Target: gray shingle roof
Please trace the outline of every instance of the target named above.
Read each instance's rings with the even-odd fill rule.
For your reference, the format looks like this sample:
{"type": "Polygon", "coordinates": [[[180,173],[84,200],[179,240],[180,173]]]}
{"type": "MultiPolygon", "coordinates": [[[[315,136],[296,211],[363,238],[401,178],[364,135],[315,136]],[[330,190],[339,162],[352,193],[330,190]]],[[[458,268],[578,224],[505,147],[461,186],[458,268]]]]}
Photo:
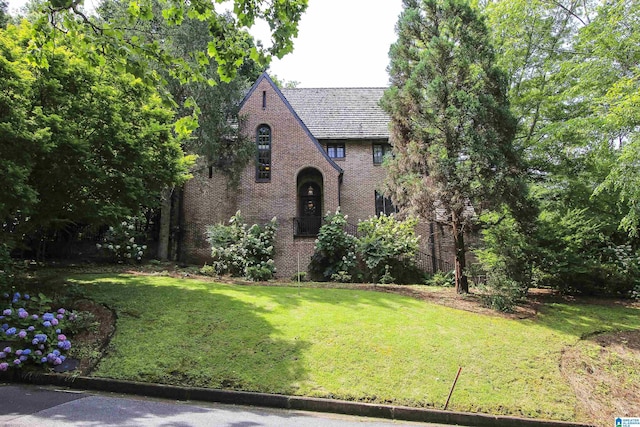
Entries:
{"type": "Polygon", "coordinates": [[[297,88],[295,89],[282,89],[282,93],[316,139],[368,139],[389,138],[389,117],[378,104],[386,88],[297,88]]]}

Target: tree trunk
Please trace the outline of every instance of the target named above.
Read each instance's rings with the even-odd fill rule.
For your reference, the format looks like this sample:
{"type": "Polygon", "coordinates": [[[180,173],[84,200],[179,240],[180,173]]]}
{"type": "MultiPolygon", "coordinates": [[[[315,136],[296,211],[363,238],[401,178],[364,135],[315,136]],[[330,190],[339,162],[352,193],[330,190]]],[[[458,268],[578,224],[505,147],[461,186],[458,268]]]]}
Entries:
{"type": "Polygon", "coordinates": [[[452,231],[454,240],[455,252],[455,289],[458,294],[465,294],[469,292],[468,278],[465,273],[466,263],[466,249],[464,239],[464,233],[461,225],[459,222],[458,216],[454,213],[452,216],[452,231]]]}
{"type": "Polygon", "coordinates": [[[166,188],[162,193],[161,203],[160,224],[158,243],[158,250],[157,255],[159,259],[164,261],[168,260],[169,252],[169,245],[171,225],[171,213],[172,197],[173,188],[166,188]]]}

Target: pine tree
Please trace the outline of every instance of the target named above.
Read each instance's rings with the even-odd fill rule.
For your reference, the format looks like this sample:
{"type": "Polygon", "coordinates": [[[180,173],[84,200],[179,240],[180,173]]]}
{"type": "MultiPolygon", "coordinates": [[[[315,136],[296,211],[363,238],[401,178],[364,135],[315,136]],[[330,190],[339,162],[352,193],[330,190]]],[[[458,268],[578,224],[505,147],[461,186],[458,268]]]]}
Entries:
{"type": "Polygon", "coordinates": [[[407,212],[450,226],[455,244],[455,267],[457,293],[468,293],[468,282],[465,272],[466,248],[464,234],[481,211],[506,203],[523,210],[526,191],[519,152],[513,146],[516,124],[508,106],[506,79],[494,64],[494,56],[487,29],[480,17],[465,0],[403,0],[404,8],[397,25],[398,40],[390,49],[390,65],[391,85],[381,103],[391,117],[393,157],[387,161],[388,175],[387,188],[394,201],[407,212]]]}

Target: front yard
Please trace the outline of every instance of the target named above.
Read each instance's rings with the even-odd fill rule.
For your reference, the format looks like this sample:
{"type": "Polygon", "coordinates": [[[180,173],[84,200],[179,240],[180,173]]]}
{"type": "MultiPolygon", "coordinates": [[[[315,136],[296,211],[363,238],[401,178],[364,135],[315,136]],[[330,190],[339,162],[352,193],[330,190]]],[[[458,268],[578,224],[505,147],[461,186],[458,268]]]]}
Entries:
{"type": "MultiPolygon", "coordinates": [[[[579,404],[584,400],[561,361],[566,351],[583,346],[594,333],[640,330],[640,310],[637,305],[585,304],[561,301],[540,305],[537,312],[522,319],[456,309],[403,295],[365,290],[315,287],[242,285],[157,275],[89,274],[69,276],[66,281],[88,297],[106,305],[117,312],[116,331],[101,361],[92,372],[92,376],[171,384],[301,395],[425,407],[442,408],[458,368],[463,368],[449,407],[453,410],[577,421],[597,421],[579,404]]],[[[637,383],[638,370],[627,375],[630,384],[637,383]]]]}

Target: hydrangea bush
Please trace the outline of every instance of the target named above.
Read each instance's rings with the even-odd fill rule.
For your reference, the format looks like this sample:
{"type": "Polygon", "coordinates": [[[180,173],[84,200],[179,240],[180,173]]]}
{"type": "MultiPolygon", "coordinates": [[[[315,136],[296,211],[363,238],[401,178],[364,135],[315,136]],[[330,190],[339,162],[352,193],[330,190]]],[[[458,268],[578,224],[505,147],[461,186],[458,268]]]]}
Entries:
{"type": "Polygon", "coordinates": [[[219,224],[208,227],[206,233],[207,241],[211,244],[213,261],[212,266],[217,275],[229,274],[233,276],[241,276],[254,281],[267,280],[272,278],[276,270],[273,258],[274,254],[274,243],[277,226],[276,218],[261,226],[256,224],[249,227],[243,220],[239,211],[229,220],[229,225],[219,224]]]}
{"type": "Polygon", "coordinates": [[[114,226],[110,226],[104,238],[103,242],[96,245],[98,249],[105,251],[111,255],[115,261],[119,263],[128,262],[141,261],[148,246],[141,244],[144,239],[144,235],[141,231],[142,218],[138,217],[127,217],[124,221],[114,226]]]}
{"type": "Polygon", "coordinates": [[[47,298],[42,295],[32,298],[27,294],[16,292],[0,294],[2,311],[0,315],[0,371],[6,371],[27,366],[44,366],[53,367],[63,363],[71,346],[71,342],[63,332],[68,323],[75,320],[75,314],[63,308],[54,311],[46,309],[47,298]]]}

